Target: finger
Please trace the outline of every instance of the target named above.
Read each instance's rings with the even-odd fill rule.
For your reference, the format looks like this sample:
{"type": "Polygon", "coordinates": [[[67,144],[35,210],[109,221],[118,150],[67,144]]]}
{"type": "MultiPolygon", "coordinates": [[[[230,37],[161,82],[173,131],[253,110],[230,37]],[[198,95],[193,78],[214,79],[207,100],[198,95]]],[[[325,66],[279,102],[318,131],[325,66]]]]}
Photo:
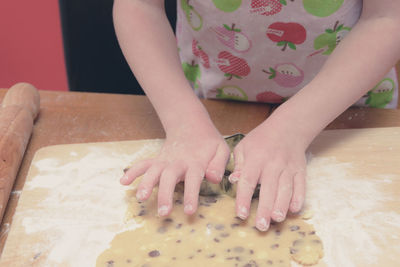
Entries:
{"type": "Polygon", "coordinates": [[[136,197],[139,201],[143,201],[148,199],[150,197],[154,187],[158,184],[160,177],[161,174],[166,165],[166,163],[162,162],[154,162],[153,164],[146,172],[143,176],[138,186],[137,190],[136,197]]]}
{"type": "Polygon", "coordinates": [[[234,169],[230,176],[228,178],[231,183],[235,183],[238,182],[239,178],[241,175],[241,170],[243,169],[244,159],[244,155],[243,150],[241,145],[240,144],[236,146],[233,152],[234,160],[234,169]]]}
{"type": "Polygon", "coordinates": [[[293,179],[293,194],[290,205],[290,209],[289,210],[294,213],[296,213],[300,211],[304,203],[305,198],[306,186],[306,180],[305,182],[306,177],[306,173],[305,169],[298,171],[295,175],[293,179]]]}
{"type": "Polygon", "coordinates": [[[128,185],[132,183],[136,178],[140,176],[147,171],[147,170],[151,165],[153,161],[154,160],[144,160],[134,164],[129,170],[128,169],[120,180],[120,183],[123,185],[128,185]]]}
{"type": "Polygon", "coordinates": [[[273,210],[275,200],[277,193],[278,184],[278,180],[280,173],[280,169],[276,167],[272,169],[271,168],[263,170],[260,180],[261,186],[260,190],[258,208],[257,206],[256,222],[256,226],[260,231],[264,231],[268,230],[270,223],[271,218],[271,214],[273,210]]]}
{"type": "Polygon", "coordinates": [[[185,187],[184,194],[184,212],[189,215],[190,215],[194,214],[197,209],[198,205],[198,201],[200,188],[204,175],[204,171],[199,167],[190,167],[186,173],[185,181],[184,186],[185,187]]]}
{"type": "Polygon", "coordinates": [[[175,187],[179,179],[184,175],[185,169],[182,165],[178,164],[174,164],[167,167],[162,173],[160,178],[158,194],[158,212],[159,216],[167,216],[171,212],[172,208],[173,196],[175,187]]]}
{"type": "Polygon", "coordinates": [[[247,218],[249,214],[251,201],[253,194],[258,182],[260,174],[260,168],[254,164],[248,164],[244,166],[238,183],[236,197],[236,212],[237,216],[243,220],[247,218]]]}
{"type": "Polygon", "coordinates": [[[230,153],[229,149],[226,144],[222,144],[217,147],[217,148],[216,152],[212,160],[210,161],[206,170],[206,174],[205,175],[207,180],[213,183],[217,183],[221,182],[223,176],[225,171],[225,167],[229,158],[229,153],[230,153]]]}
{"type": "Polygon", "coordinates": [[[292,197],[293,187],[293,179],[294,173],[286,169],[281,174],[279,178],[278,186],[278,190],[274,205],[273,211],[272,214],[272,219],[277,222],[282,222],[286,217],[287,212],[289,207],[290,201],[292,197]]]}

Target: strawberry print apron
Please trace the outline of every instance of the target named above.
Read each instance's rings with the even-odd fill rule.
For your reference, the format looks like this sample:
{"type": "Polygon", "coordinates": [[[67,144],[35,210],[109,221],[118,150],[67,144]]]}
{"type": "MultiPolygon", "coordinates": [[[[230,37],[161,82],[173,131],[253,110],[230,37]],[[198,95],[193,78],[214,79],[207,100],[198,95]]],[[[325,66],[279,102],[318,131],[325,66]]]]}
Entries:
{"type": "MultiPolygon", "coordinates": [[[[178,0],[176,34],[182,66],[186,77],[198,95],[205,98],[224,99],[273,103],[281,103],[293,95],[311,81],[319,71],[328,57],[357,22],[361,14],[362,0],[178,0]]],[[[358,101],[355,105],[381,108],[396,108],[398,101],[398,82],[394,67],[381,81],[358,101]]]]}

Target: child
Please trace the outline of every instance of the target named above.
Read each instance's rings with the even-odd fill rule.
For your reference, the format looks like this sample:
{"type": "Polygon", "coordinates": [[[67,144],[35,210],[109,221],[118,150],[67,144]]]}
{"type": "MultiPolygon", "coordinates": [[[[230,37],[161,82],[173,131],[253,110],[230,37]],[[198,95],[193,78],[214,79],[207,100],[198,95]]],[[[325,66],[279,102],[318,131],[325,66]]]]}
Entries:
{"type": "Polygon", "coordinates": [[[138,187],[137,198],[142,201],[149,197],[154,186],[159,185],[158,210],[160,216],[168,215],[172,208],[172,198],[176,183],[185,180],[184,212],[191,215],[196,211],[200,184],[204,177],[215,184],[221,180],[230,151],[220,134],[214,126],[196,94],[202,97],[273,103],[282,103],[271,116],[249,133],[234,150],[235,168],[229,178],[231,182],[238,182],[236,201],[236,214],[244,220],[248,216],[252,194],[257,184],[261,184],[255,224],[260,231],[267,231],[271,220],[279,222],[284,220],[288,211],[299,212],[305,199],[305,151],[312,140],[330,122],[351,105],[393,108],[397,105],[397,81],[392,67],[400,57],[400,1],[385,0],[182,0],[178,0],[177,44],[165,14],[162,0],[116,0],[114,6],[114,23],[121,48],[132,70],[157,111],[166,133],[166,140],[157,158],[136,163],[121,179],[121,184],[128,185],[140,175],[144,175],[138,187]]]}

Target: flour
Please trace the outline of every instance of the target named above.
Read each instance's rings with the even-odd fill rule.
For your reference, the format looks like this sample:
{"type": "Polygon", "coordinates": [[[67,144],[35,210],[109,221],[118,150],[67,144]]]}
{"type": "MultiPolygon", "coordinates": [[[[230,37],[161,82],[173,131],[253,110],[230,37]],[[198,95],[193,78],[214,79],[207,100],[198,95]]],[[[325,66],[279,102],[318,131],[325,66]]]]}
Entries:
{"type": "MultiPolygon", "coordinates": [[[[341,163],[332,158],[312,158],[308,165],[306,207],[316,212],[310,220],[323,241],[325,255],[322,261],[329,266],[356,266],[355,259],[359,264],[361,255],[365,267],[376,263],[378,256],[382,256],[383,250],[387,251],[386,241],[387,236],[397,239],[400,232],[400,211],[385,211],[383,203],[395,201],[394,197],[384,192],[380,185],[390,184],[395,177],[394,175],[379,175],[375,180],[368,178],[352,175],[352,163],[341,163]]],[[[392,258],[395,263],[400,251],[400,246],[392,248],[397,254],[384,254],[388,258],[392,258]]]]}
{"type": "MultiPolygon", "coordinates": [[[[123,169],[134,161],[150,151],[154,151],[158,148],[157,144],[143,146],[136,154],[117,154],[110,151],[94,148],[83,159],[72,160],[65,164],[54,158],[46,158],[39,161],[34,165],[39,171],[39,175],[37,175],[25,185],[24,191],[47,188],[49,193],[36,207],[35,211],[23,210],[23,225],[27,234],[46,231],[48,234],[46,243],[34,248],[37,257],[46,253],[48,255],[44,266],[55,266],[63,262],[69,262],[71,266],[94,266],[98,255],[106,249],[117,232],[139,227],[133,220],[128,224],[124,222],[127,207],[125,199],[125,192],[128,188],[119,184],[119,179],[123,174],[123,169]]],[[[69,155],[78,156],[77,152],[73,151],[69,155]]]]}
{"type": "MultiPolygon", "coordinates": [[[[122,170],[136,160],[156,152],[160,147],[160,142],[152,142],[133,154],[114,153],[112,150],[94,147],[81,159],[78,151],[68,151],[67,155],[72,157],[67,164],[56,158],[45,158],[35,163],[38,173],[32,180],[26,183],[24,191],[47,189],[48,194],[36,206],[35,210],[19,211],[26,234],[46,233],[46,243],[37,244],[33,247],[35,258],[45,258],[44,266],[55,266],[67,262],[74,267],[94,266],[98,255],[108,248],[110,242],[117,233],[141,226],[133,221],[126,223],[125,218],[127,207],[125,191],[130,188],[119,185],[119,179],[123,174],[122,170]]],[[[400,247],[392,248],[393,255],[387,252],[386,239],[400,240],[400,211],[384,209],[384,203],[393,202],[399,207],[399,199],[394,199],[393,195],[386,194],[383,188],[393,186],[394,182],[399,180],[399,176],[394,174],[382,174],[373,179],[355,175],[353,171],[354,166],[350,163],[342,163],[333,158],[317,158],[309,157],[308,171],[306,209],[312,210],[313,216],[307,221],[313,224],[323,242],[325,257],[321,260],[328,266],[368,266],[374,264],[384,251],[386,257],[393,257],[393,263],[400,252],[400,247]],[[361,261],[358,255],[363,255],[361,261]]]]}

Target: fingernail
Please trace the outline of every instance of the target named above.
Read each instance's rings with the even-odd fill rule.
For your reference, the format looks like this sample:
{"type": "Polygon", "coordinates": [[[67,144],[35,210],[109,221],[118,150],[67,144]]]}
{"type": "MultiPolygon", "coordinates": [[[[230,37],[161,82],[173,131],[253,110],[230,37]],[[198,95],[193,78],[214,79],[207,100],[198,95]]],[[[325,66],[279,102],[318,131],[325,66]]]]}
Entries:
{"type": "Polygon", "coordinates": [[[184,211],[186,213],[191,213],[193,210],[193,206],[191,204],[187,204],[186,206],[185,204],[184,211]]]}
{"type": "Polygon", "coordinates": [[[128,176],[127,175],[123,175],[120,180],[120,181],[124,183],[127,182],[128,178],[128,176]]]}
{"type": "Polygon", "coordinates": [[[264,218],[262,218],[258,220],[257,223],[257,228],[261,231],[266,231],[268,229],[269,225],[268,226],[266,219],[264,218]]]}
{"type": "Polygon", "coordinates": [[[148,192],[146,189],[142,189],[142,190],[137,191],[136,198],[140,200],[143,200],[146,196],[148,192]]]}
{"type": "Polygon", "coordinates": [[[242,206],[239,208],[238,217],[242,219],[243,219],[243,220],[247,218],[248,214],[248,212],[247,208],[246,208],[242,206]]]}
{"type": "Polygon", "coordinates": [[[228,178],[231,183],[235,183],[239,181],[240,173],[241,172],[234,172],[228,177],[230,178],[228,178]]]}
{"type": "Polygon", "coordinates": [[[291,205],[291,210],[294,212],[298,212],[300,208],[299,205],[299,203],[297,202],[292,202],[291,205]]]}
{"type": "Polygon", "coordinates": [[[163,216],[167,215],[168,211],[168,206],[165,205],[161,206],[158,210],[158,212],[159,216],[163,216]]]}
{"type": "Polygon", "coordinates": [[[278,222],[282,222],[285,218],[283,213],[281,211],[277,210],[273,212],[275,220],[278,222]]]}
{"type": "Polygon", "coordinates": [[[223,174],[218,172],[215,170],[208,170],[207,172],[212,175],[216,177],[219,181],[222,180],[223,176],[223,174]]]}

